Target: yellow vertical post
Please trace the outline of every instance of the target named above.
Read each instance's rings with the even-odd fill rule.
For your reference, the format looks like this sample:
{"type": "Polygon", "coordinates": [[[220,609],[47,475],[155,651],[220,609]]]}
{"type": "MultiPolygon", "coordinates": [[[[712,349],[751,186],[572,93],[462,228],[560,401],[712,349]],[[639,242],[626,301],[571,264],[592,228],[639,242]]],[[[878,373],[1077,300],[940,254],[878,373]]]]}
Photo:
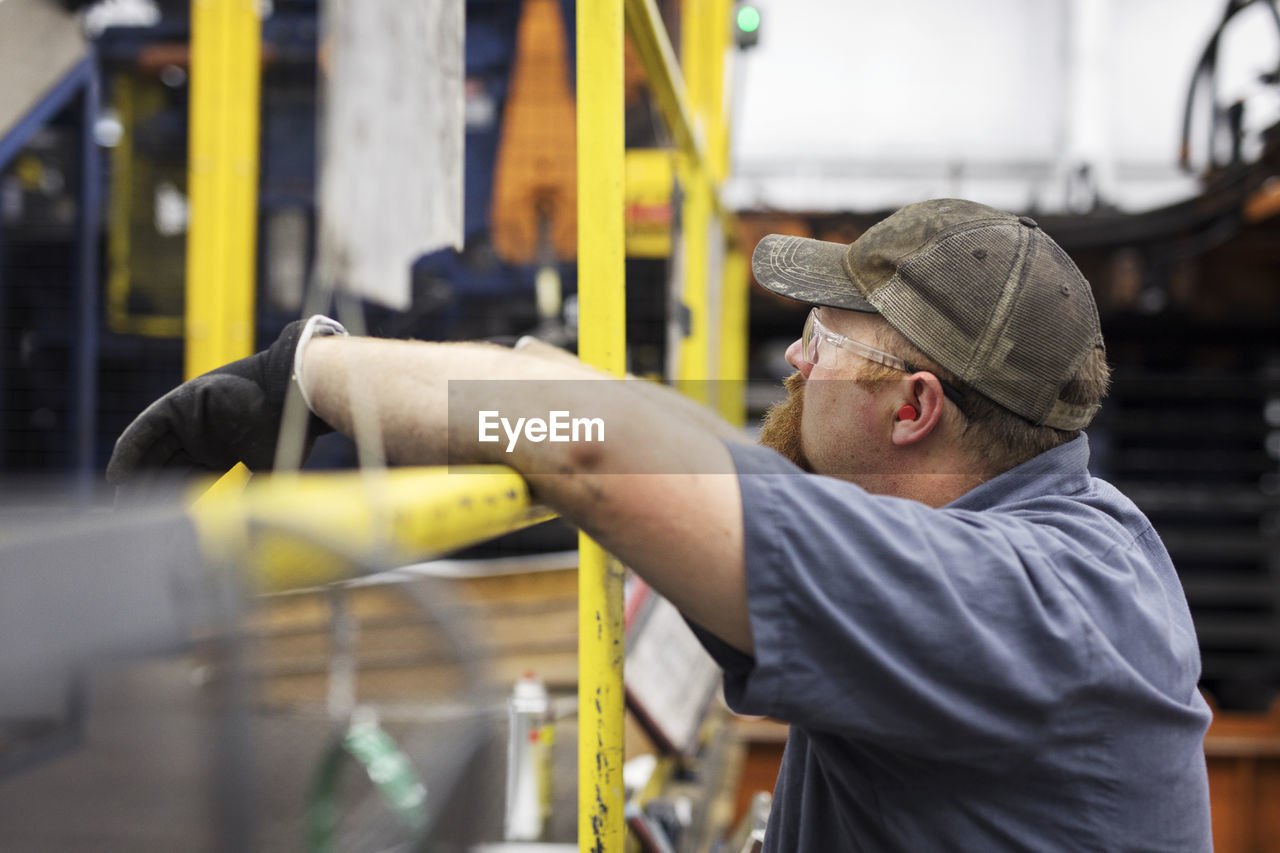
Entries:
{"type": "Polygon", "coordinates": [[[728,44],[729,0],[686,0],[682,8],[681,62],[696,130],[704,141],[707,160],[700,164],[688,158],[682,174],[682,185],[685,191],[682,214],[684,264],[683,301],[689,313],[689,334],[680,342],[677,380],[687,394],[704,403],[711,403],[705,381],[718,372],[713,367],[720,353],[711,351],[709,325],[719,313],[720,305],[713,305],[709,295],[710,223],[714,210],[713,189],[727,173],[727,127],[722,113],[725,51],[728,44]]]}
{"type": "Polygon", "coordinates": [[[191,77],[189,159],[190,224],[186,252],[185,371],[189,378],[253,352],[253,330],[259,127],[261,25],[258,0],[191,0],[191,77]]]}
{"type": "MultiPolygon", "coordinates": [[[[734,425],[745,425],[746,407],[748,295],[747,259],[737,244],[737,234],[728,233],[723,235],[727,242],[721,273],[718,350],[716,355],[718,399],[716,403],[721,416],[734,425]]],[[[708,54],[702,65],[703,83],[699,97],[701,111],[705,116],[708,168],[713,180],[718,187],[729,174],[729,109],[732,102],[725,90],[730,80],[727,65],[730,59],[732,0],[704,0],[710,4],[709,17],[713,24],[707,28],[703,43],[708,54]]]]}
{"type": "Polygon", "coordinates": [[[707,382],[709,375],[708,327],[709,315],[708,282],[709,254],[708,247],[710,218],[712,214],[711,188],[708,175],[695,159],[682,156],[680,174],[684,193],[681,212],[683,268],[682,302],[688,313],[688,331],[680,341],[677,378],[677,385],[684,393],[700,402],[707,402],[707,382]]]}
{"type": "Polygon", "coordinates": [[[706,143],[706,122],[704,111],[706,97],[707,71],[704,64],[709,57],[705,48],[707,40],[707,29],[713,24],[709,19],[714,0],[684,0],[681,5],[679,63],[683,76],[693,122],[706,143]]]}
{"type": "MultiPolygon", "coordinates": [[[[577,96],[579,355],[586,362],[621,377],[625,371],[625,349],[623,0],[579,0],[577,7],[577,96]]],[[[621,571],[598,545],[584,535],[580,537],[579,592],[579,650],[578,849],[595,853],[620,853],[624,849],[623,728],[623,588],[621,571]]]]}
{"type": "Polygon", "coordinates": [[[749,297],[747,259],[741,248],[734,245],[729,248],[725,258],[721,294],[721,332],[719,341],[718,408],[720,415],[731,424],[742,426],[746,421],[746,391],[748,344],[748,303],[749,297]]]}
{"type": "MultiPolygon", "coordinates": [[[[699,0],[704,23],[696,34],[697,41],[687,46],[696,74],[690,88],[690,98],[705,135],[706,169],[709,184],[718,187],[729,174],[729,99],[724,91],[728,81],[726,65],[730,54],[732,0],[699,0]]],[[[727,421],[740,425],[745,423],[745,404],[747,311],[746,258],[735,246],[736,234],[719,234],[726,242],[718,288],[719,299],[714,317],[718,322],[717,335],[707,334],[707,361],[717,380],[715,399],[704,401],[714,405],[727,421]],[[714,352],[710,351],[712,338],[716,340],[714,352]]],[[[708,217],[716,214],[709,208],[708,217]]],[[[708,269],[707,276],[716,271],[708,269]]]]}
{"type": "MultiPolygon", "coordinates": [[[[681,302],[687,313],[688,327],[679,344],[676,383],[684,393],[701,402],[706,402],[706,384],[708,363],[707,340],[707,229],[710,206],[705,165],[692,156],[681,156],[679,175],[683,194],[680,218],[682,263],[681,302]]],[[[682,3],[680,58],[695,136],[706,143],[705,119],[701,111],[701,88],[705,80],[702,65],[706,55],[702,48],[707,21],[708,0],[686,0],[682,3]]]]}
{"type": "Polygon", "coordinates": [[[699,33],[696,89],[691,94],[694,110],[701,117],[706,146],[710,178],[718,185],[728,176],[728,147],[729,129],[726,109],[730,99],[725,96],[727,52],[729,48],[731,32],[731,0],[702,0],[705,21],[699,33]]]}

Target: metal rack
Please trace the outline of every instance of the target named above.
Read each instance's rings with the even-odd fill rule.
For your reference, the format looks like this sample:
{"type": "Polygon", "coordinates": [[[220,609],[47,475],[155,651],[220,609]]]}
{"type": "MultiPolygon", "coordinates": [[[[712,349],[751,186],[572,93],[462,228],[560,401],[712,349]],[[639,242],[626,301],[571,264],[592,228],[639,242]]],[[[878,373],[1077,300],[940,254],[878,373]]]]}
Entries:
{"type": "MultiPolygon", "coordinates": [[[[728,169],[722,71],[729,27],[708,25],[708,21],[728,22],[728,0],[690,0],[684,4],[684,54],[690,73],[687,90],[654,0],[626,0],[579,3],[577,17],[580,355],[585,362],[621,376],[625,361],[623,46],[624,23],[642,57],[663,115],[677,141],[683,187],[682,297],[690,316],[689,335],[681,342],[677,381],[689,392],[738,422],[743,419],[742,382],[722,382],[713,401],[703,380],[745,378],[746,258],[736,249],[733,220],[718,201],[718,183],[728,169]]],[[[315,474],[284,478],[252,487],[244,496],[216,490],[193,513],[211,558],[244,564],[261,589],[275,589],[339,579],[369,548],[411,559],[483,539],[545,517],[530,507],[524,482],[510,469],[489,468],[458,479],[437,470],[411,469],[372,478],[368,515],[346,515],[351,482],[315,474]],[[253,529],[297,530],[297,538],[254,539],[253,529]],[[291,506],[287,521],[273,516],[281,504],[291,506]]],[[[256,127],[258,94],[256,42],[256,4],[245,0],[208,0],[193,22],[192,205],[188,276],[188,375],[247,353],[251,345],[253,216],[244,212],[252,207],[256,159],[245,145],[256,127]],[[226,264],[214,271],[206,261],[211,252],[220,252],[226,264]]],[[[580,543],[579,596],[579,846],[583,850],[622,851],[624,842],[623,801],[622,570],[585,536],[580,543]]]]}
{"type": "MultiPolygon", "coordinates": [[[[0,171],[22,152],[38,131],[79,99],[81,134],[78,153],[80,190],[73,230],[74,276],[72,281],[74,314],[68,333],[70,351],[69,445],[67,450],[76,471],[76,492],[86,498],[91,488],[96,424],[98,327],[97,323],[99,271],[97,245],[101,212],[101,163],[93,128],[99,114],[100,84],[95,57],[89,52],[43,95],[18,123],[0,141],[0,171]]],[[[3,229],[0,229],[0,257],[3,253],[3,229]]],[[[0,304],[4,298],[4,283],[0,281],[0,304]]]]}

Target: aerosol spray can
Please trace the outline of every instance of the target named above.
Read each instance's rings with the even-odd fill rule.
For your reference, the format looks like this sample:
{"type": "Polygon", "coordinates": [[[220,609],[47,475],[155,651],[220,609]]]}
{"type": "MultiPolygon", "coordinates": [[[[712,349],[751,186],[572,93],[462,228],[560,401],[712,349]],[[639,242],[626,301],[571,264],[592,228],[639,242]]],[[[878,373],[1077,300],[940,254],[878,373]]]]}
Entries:
{"type": "Polygon", "coordinates": [[[516,680],[509,704],[508,767],[506,794],[505,841],[529,841],[541,839],[551,811],[552,789],[551,782],[554,733],[548,693],[544,684],[531,672],[516,680]]]}

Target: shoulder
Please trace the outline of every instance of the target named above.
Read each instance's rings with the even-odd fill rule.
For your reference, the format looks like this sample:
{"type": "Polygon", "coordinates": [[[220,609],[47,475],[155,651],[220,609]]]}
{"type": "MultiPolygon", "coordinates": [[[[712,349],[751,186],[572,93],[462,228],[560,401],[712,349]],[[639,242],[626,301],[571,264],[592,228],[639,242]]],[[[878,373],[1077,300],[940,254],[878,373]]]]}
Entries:
{"type": "Polygon", "coordinates": [[[1105,557],[1111,553],[1133,551],[1144,554],[1144,545],[1157,540],[1149,520],[1133,502],[1113,486],[1089,473],[1090,451],[1087,435],[1044,453],[988,481],[943,509],[961,514],[974,513],[988,519],[1018,541],[1057,552],[1105,557]]]}
{"type": "Polygon", "coordinates": [[[1105,480],[1089,477],[1079,489],[1067,492],[1048,492],[991,508],[992,519],[1013,539],[1035,542],[1050,555],[1060,558],[1103,562],[1112,565],[1132,560],[1142,563],[1169,564],[1168,556],[1150,520],[1130,499],[1105,480]]]}

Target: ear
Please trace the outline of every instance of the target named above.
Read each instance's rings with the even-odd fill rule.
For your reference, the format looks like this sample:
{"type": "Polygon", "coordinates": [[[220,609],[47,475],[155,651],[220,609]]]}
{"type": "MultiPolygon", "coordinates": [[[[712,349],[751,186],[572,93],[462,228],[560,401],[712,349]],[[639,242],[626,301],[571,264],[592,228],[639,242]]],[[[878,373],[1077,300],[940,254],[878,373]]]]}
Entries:
{"type": "Polygon", "coordinates": [[[895,445],[904,446],[919,442],[931,434],[940,422],[943,408],[946,400],[941,384],[935,375],[925,370],[910,375],[905,382],[903,399],[896,401],[891,439],[895,445]]]}

